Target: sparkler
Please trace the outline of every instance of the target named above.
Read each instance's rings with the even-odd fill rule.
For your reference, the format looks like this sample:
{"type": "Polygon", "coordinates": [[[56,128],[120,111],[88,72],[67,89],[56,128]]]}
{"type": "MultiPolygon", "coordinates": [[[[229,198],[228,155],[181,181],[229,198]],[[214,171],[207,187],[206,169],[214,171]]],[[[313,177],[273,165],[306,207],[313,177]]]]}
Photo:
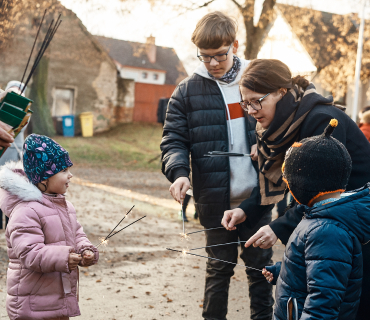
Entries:
{"type": "Polygon", "coordinates": [[[108,240],[106,239],[110,238],[111,235],[115,230],[121,223],[132,210],[135,206],[134,204],[131,208],[124,216],[115,227],[111,230],[109,234],[104,238],[99,239],[101,242],[96,246],[94,247],[98,248],[98,247],[103,244],[105,247],[108,243],[108,240]]]}
{"type": "Polygon", "coordinates": [[[184,213],[183,202],[181,202],[181,207],[182,221],[183,231],[184,232],[180,233],[181,238],[184,239],[188,240],[189,238],[187,234],[185,232],[185,222],[184,213]]]}
{"type": "MultiPolygon", "coordinates": [[[[26,81],[24,86],[21,92],[21,94],[23,93],[26,87],[32,76],[40,61],[45,52],[54,36],[62,21],[61,19],[60,21],[61,13],[54,25],[54,19],[52,20],[50,25],[45,36],[40,49],[37,54],[32,67],[26,81]]],[[[28,60],[27,64],[26,69],[22,78],[22,83],[28,66],[29,62],[28,60]]],[[[39,31],[40,31],[40,29],[44,18],[43,16],[43,18],[38,31],[39,31]]],[[[29,58],[30,61],[31,55],[32,57],[33,47],[32,49],[31,54],[29,58]]],[[[36,43],[37,36],[38,36],[38,32],[35,41],[36,43]]],[[[45,15],[46,11],[45,10],[44,17],[45,15]]]]}
{"type": "Polygon", "coordinates": [[[135,223],[142,219],[146,217],[147,216],[144,216],[138,219],[126,226],[122,228],[113,234],[112,234],[106,238],[108,239],[112,237],[123,230],[135,223]]]}
{"type": "Polygon", "coordinates": [[[222,246],[226,245],[235,244],[244,243],[248,241],[238,241],[236,242],[232,242],[220,244],[211,245],[202,247],[195,248],[189,249],[189,251],[202,249],[211,247],[222,246]]]}
{"type": "Polygon", "coordinates": [[[248,157],[252,156],[250,154],[236,153],[229,152],[215,151],[209,151],[208,153],[203,156],[208,157],[243,157],[248,157]]]}
{"type": "Polygon", "coordinates": [[[223,227],[219,227],[204,229],[188,233],[186,234],[188,235],[196,233],[203,232],[211,230],[219,229],[223,228],[222,229],[225,227],[221,226],[223,227]]]}
{"type": "Polygon", "coordinates": [[[183,256],[187,255],[191,255],[208,259],[210,259],[227,263],[240,266],[246,268],[252,269],[257,271],[261,271],[262,273],[262,269],[259,269],[240,264],[227,261],[210,257],[208,257],[201,255],[191,253],[184,249],[183,250],[179,250],[168,248],[166,248],[167,250],[177,252],[182,253],[183,256]]]}

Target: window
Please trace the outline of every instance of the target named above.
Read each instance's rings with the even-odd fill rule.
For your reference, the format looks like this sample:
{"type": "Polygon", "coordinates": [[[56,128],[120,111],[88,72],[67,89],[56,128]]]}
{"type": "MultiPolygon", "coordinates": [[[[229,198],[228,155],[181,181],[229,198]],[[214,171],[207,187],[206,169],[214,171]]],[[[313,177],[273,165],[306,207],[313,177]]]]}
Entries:
{"type": "Polygon", "coordinates": [[[158,80],[159,77],[158,74],[154,73],[156,74],[153,74],[153,78],[154,80],[158,80]]]}
{"type": "Polygon", "coordinates": [[[54,93],[53,110],[52,115],[55,116],[62,116],[66,115],[73,114],[74,96],[74,90],[72,89],[59,88],[55,88],[54,93]]]}
{"type": "Polygon", "coordinates": [[[142,75],[142,76],[143,79],[147,79],[148,75],[148,73],[147,72],[143,72],[142,75]]]}

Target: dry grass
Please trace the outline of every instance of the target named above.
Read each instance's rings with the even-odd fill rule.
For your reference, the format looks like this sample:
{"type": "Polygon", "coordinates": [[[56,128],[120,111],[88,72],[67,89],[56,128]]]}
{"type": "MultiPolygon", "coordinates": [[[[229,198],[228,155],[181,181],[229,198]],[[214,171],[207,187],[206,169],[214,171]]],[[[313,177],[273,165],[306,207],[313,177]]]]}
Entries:
{"type": "Polygon", "coordinates": [[[123,170],[144,170],[155,171],[160,170],[160,162],[159,158],[149,163],[149,161],[160,154],[160,144],[162,133],[162,126],[159,124],[137,123],[129,123],[120,125],[107,132],[94,134],[94,137],[88,138],[79,137],[69,138],[58,136],[53,138],[64,147],[70,154],[73,163],[79,166],[86,166],[96,168],[113,168],[123,170]]]}

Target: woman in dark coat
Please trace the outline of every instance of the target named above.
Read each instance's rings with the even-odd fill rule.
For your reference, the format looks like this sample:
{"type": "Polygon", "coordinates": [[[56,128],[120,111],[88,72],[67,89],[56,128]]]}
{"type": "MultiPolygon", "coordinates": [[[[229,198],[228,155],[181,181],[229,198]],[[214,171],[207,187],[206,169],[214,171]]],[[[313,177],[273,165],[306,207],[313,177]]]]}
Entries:
{"type": "MultiPolygon", "coordinates": [[[[267,59],[256,59],[249,64],[242,77],[240,84],[242,99],[241,105],[257,120],[256,132],[257,136],[259,176],[261,197],[261,204],[271,204],[279,202],[284,196],[286,186],[282,179],[281,168],[285,153],[290,146],[296,141],[321,134],[331,119],[337,119],[339,124],[332,136],[342,142],[347,149],[352,159],[352,169],[347,188],[349,190],[360,188],[370,181],[370,144],[355,123],[347,116],[342,108],[333,105],[333,97],[325,98],[316,92],[314,85],[301,76],[292,77],[289,68],[279,60],[267,59]]],[[[302,219],[303,213],[294,206],[282,216],[261,229],[245,244],[246,248],[251,245],[265,249],[272,247],[279,238],[285,245],[295,228],[302,219]]],[[[367,319],[370,312],[370,280],[370,274],[365,271],[363,281],[362,294],[359,310],[356,319],[367,319]]],[[[246,215],[241,207],[225,212],[222,224],[229,230],[233,230],[236,224],[245,221],[246,215]]],[[[370,244],[362,245],[364,270],[370,270],[370,244]]]]}

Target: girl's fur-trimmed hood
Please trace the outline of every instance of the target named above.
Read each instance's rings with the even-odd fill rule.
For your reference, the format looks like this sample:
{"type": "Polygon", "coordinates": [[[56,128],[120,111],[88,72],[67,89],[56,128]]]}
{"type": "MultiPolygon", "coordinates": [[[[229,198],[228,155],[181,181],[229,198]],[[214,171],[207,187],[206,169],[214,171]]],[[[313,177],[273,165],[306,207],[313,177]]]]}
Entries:
{"type": "Polygon", "coordinates": [[[34,185],[30,182],[24,173],[23,166],[21,162],[9,162],[0,168],[0,206],[3,212],[8,216],[9,216],[14,207],[20,202],[37,201],[41,202],[43,197],[41,191],[34,185]]]}

